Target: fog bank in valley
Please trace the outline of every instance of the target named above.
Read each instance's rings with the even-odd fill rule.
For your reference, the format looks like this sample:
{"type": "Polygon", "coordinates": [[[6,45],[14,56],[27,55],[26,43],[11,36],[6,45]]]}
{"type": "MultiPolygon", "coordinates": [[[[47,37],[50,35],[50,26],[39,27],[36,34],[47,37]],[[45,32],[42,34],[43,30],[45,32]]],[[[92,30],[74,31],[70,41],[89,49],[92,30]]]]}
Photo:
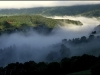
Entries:
{"type": "MultiPolygon", "coordinates": [[[[0,65],[4,65],[3,66],[9,63],[14,62],[23,62],[33,60],[36,62],[44,61],[48,61],[47,60],[46,58],[48,54],[52,51],[56,51],[57,52],[58,50],[58,56],[56,57],[60,57],[59,51],[61,48],[62,41],[63,39],[67,39],[67,40],[75,38],[79,38],[83,36],[89,37],[90,34],[96,26],[100,24],[100,21],[95,18],[78,17],[66,16],[62,17],[57,16],[53,17],[52,18],[56,19],[54,18],[62,19],[60,18],[65,19],[78,20],[82,22],[83,24],[82,26],[78,26],[70,24],[65,24],[65,26],[59,26],[59,25],[53,29],[51,33],[47,35],[40,34],[33,30],[29,30],[28,32],[17,32],[7,35],[9,34],[4,34],[0,36],[0,49],[2,49],[1,53],[0,54],[0,61],[3,61],[0,64],[0,65]],[[6,52],[3,51],[5,50],[6,52]],[[9,46],[9,50],[8,48],[9,46]]],[[[72,46],[72,45],[67,43],[67,44],[64,45],[69,48],[71,52],[71,55],[69,56],[80,55],[86,53],[92,52],[90,50],[96,47],[98,48],[99,47],[99,43],[100,42],[96,42],[98,43],[98,45],[94,46],[90,46],[95,42],[97,41],[93,41],[92,42],[85,44],[80,44],[80,46],[72,46]],[[89,51],[86,50],[90,49],[89,50],[89,51]]]]}

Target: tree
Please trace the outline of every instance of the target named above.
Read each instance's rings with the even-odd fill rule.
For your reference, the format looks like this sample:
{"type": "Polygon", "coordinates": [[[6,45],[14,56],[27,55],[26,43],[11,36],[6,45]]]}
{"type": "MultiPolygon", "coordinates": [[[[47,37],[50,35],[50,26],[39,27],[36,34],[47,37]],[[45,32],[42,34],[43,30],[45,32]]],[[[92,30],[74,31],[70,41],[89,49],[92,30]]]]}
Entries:
{"type": "Polygon", "coordinates": [[[92,34],[96,34],[96,31],[93,31],[92,34]]]}
{"type": "Polygon", "coordinates": [[[36,63],[33,61],[28,61],[30,62],[25,62],[24,65],[24,69],[26,70],[26,74],[35,74],[36,72],[37,63],[36,63]]]}
{"type": "Polygon", "coordinates": [[[69,57],[71,53],[69,48],[68,48],[63,44],[62,43],[60,51],[61,57],[61,58],[68,57],[69,57]]]}
{"type": "Polygon", "coordinates": [[[64,44],[67,43],[67,39],[63,39],[62,41],[64,44]]]}
{"type": "Polygon", "coordinates": [[[55,61],[60,58],[59,57],[59,56],[57,52],[53,51],[52,51],[47,55],[46,59],[49,61],[55,61]]]}
{"type": "Polygon", "coordinates": [[[36,72],[39,74],[46,74],[47,64],[44,62],[39,62],[37,65],[36,72]]]}
{"type": "Polygon", "coordinates": [[[87,42],[87,38],[84,36],[82,36],[80,40],[82,42],[87,42]]]}
{"type": "Polygon", "coordinates": [[[52,62],[48,64],[47,69],[47,73],[50,74],[59,74],[61,71],[60,64],[57,62],[52,62]]]}
{"type": "Polygon", "coordinates": [[[95,63],[96,64],[92,66],[91,71],[92,74],[90,75],[100,75],[100,59],[99,61],[95,63]]]}
{"type": "Polygon", "coordinates": [[[94,39],[94,35],[89,35],[88,41],[89,39],[89,41],[93,39],[94,39]]]}
{"type": "Polygon", "coordinates": [[[11,24],[9,22],[5,21],[4,20],[3,24],[5,27],[6,28],[10,28],[11,26],[11,24]]]}
{"type": "Polygon", "coordinates": [[[65,74],[70,72],[70,59],[66,57],[62,59],[60,63],[61,65],[61,72],[65,74]]]}

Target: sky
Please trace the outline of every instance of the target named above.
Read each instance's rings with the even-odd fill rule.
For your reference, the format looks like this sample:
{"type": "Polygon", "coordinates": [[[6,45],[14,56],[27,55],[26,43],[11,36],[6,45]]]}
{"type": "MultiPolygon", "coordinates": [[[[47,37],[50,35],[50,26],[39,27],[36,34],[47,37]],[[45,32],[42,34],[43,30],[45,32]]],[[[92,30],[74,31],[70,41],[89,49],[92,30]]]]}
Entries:
{"type": "Polygon", "coordinates": [[[18,8],[18,9],[22,8],[26,8],[37,7],[41,7],[54,6],[68,6],[77,5],[90,4],[100,4],[100,1],[0,1],[0,7],[1,9],[8,8],[18,8]]]}

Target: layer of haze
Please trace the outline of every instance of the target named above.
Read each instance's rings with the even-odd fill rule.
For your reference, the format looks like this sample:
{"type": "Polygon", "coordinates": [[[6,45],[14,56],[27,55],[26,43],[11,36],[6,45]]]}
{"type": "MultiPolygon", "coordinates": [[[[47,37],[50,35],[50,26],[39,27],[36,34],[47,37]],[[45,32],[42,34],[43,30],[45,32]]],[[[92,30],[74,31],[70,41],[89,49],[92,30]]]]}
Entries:
{"type": "Polygon", "coordinates": [[[17,9],[21,8],[25,8],[36,7],[46,7],[51,6],[49,7],[54,6],[66,6],[79,5],[93,4],[100,4],[100,1],[0,1],[0,7],[1,9],[6,8],[19,8],[17,9]]]}
{"type": "Polygon", "coordinates": [[[60,17],[60,16],[54,16],[54,17],[50,17],[54,19],[70,19],[70,20],[76,20],[76,21],[79,21],[82,22],[84,24],[81,26],[80,25],[73,25],[73,24],[65,24],[65,26],[62,27],[60,27],[60,29],[55,30],[56,33],[60,34],[61,33],[64,36],[65,35],[67,39],[73,39],[73,38],[77,38],[77,37],[86,36],[87,37],[93,31],[94,28],[100,24],[100,20],[97,19],[98,18],[74,17],[74,16],[63,16],[63,17],[60,17]],[[62,33],[61,30],[62,30],[62,33]],[[63,34],[64,34],[64,35],[63,34]],[[65,34],[66,34],[66,35],[65,34]]]}
{"type": "MultiPolygon", "coordinates": [[[[51,51],[58,50],[59,53],[60,48],[59,44],[61,43],[62,39],[71,39],[80,37],[84,36],[88,37],[95,27],[100,24],[100,20],[98,20],[95,18],[78,17],[68,16],[61,17],[59,16],[54,16],[56,17],[51,17],[55,19],[55,18],[59,19],[64,18],[62,19],[68,18],[66,19],[78,20],[82,22],[83,24],[82,26],[78,26],[70,24],[65,24],[65,26],[59,26],[53,29],[53,30],[49,35],[45,35],[41,34],[38,33],[33,30],[31,30],[25,33],[19,32],[14,33],[9,35],[8,34],[4,34],[1,36],[0,37],[0,48],[4,49],[11,46],[15,45],[17,47],[12,51],[14,51],[14,55],[10,57],[8,57],[6,53],[1,53],[0,56],[0,61],[3,58],[10,58],[6,60],[3,65],[6,65],[7,63],[16,62],[23,62],[31,60],[34,60],[36,62],[42,61],[46,61],[46,57],[50,52],[51,51]],[[53,45],[57,45],[58,43],[58,46],[57,47],[53,45]]],[[[77,51],[78,47],[73,47],[68,45],[68,47],[72,49],[71,52],[71,56],[75,55],[79,55],[80,53],[83,54],[87,52],[82,48],[87,48],[87,46],[82,46],[82,45],[80,46],[82,51],[77,51]],[[76,50],[77,52],[74,51],[76,50]]],[[[91,46],[88,47],[91,49],[91,46]]]]}

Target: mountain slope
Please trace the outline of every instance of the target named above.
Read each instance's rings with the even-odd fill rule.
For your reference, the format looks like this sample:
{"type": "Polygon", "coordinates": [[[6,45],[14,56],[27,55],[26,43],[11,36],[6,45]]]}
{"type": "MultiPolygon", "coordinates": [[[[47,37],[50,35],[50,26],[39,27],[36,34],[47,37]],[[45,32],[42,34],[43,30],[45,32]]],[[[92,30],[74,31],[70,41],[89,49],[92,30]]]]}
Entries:
{"type": "MultiPolygon", "coordinates": [[[[73,16],[80,14],[81,14],[92,11],[97,10],[98,10],[99,12],[100,8],[100,4],[97,4],[93,5],[83,5],[69,6],[64,6],[50,7],[44,7],[30,8],[16,9],[1,9],[0,11],[0,15],[11,15],[26,14],[39,14],[51,16],[57,15],[62,16],[67,15],[71,16],[69,15],[75,15],[73,16]]],[[[96,15],[91,15],[91,16],[95,16],[96,15]]],[[[97,11],[95,12],[99,13],[97,11]]],[[[92,12],[90,13],[92,14],[92,12]]]]}
{"type": "Polygon", "coordinates": [[[81,16],[91,17],[96,16],[94,17],[99,17],[100,15],[100,10],[91,10],[93,11],[86,12],[80,15],[83,15],[81,16]]]}
{"type": "Polygon", "coordinates": [[[47,18],[40,15],[18,15],[14,16],[1,16],[0,19],[0,32],[5,31],[9,32],[10,31],[18,29],[18,30],[22,30],[27,28],[31,28],[29,27],[37,29],[43,28],[44,30],[44,28],[48,30],[51,29],[52,29],[58,25],[58,24],[61,25],[65,25],[65,22],[67,24],[82,25],[83,25],[80,21],[65,19],[57,19],[47,18]]]}

